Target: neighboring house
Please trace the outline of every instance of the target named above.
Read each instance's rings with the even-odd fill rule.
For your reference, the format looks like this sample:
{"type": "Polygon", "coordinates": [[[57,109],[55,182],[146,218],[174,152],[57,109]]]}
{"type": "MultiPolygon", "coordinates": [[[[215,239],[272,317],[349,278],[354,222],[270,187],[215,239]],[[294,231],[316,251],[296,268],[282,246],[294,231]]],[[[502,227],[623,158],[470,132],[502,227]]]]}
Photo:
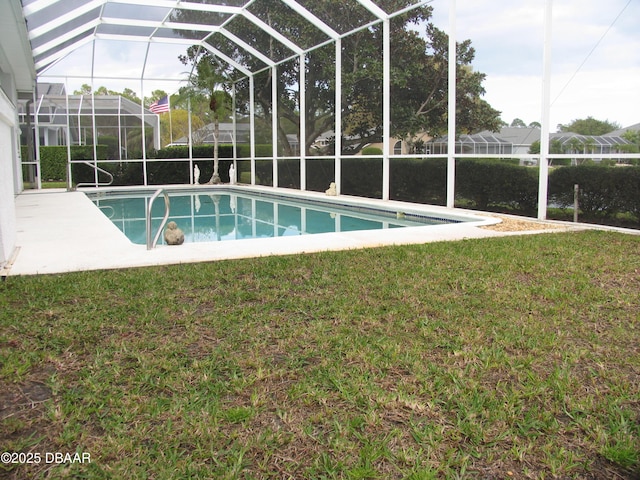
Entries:
{"type": "Polygon", "coordinates": [[[626,132],[631,131],[636,131],[640,132],[640,123],[638,123],[628,127],[622,128],[606,134],[603,136],[621,136],[625,134],[626,132]]]}
{"type": "MultiPolygon", "coordinates": [[[[512,154],[514,145],[510,142],[499,137],[499,133],[481,132],[476,134],[470,135],[465,134],[459,135],[455,143],[455,152],[463,154],[505,155],[512,154]]],[[[448,136],[444,136],[433,139],[428,143],[431,153],[436,154],[444,154],[448,153],[448,136]]]]}
{"type": "MultiPolygon", "coordinates": [[[[250,129],[250,125],[245,123],[239,123],[235,124],[235,130],[233,123],[219,123],[219,135],[218,142],[221,144],[231,144],[235,140],[237,144],[245,144],[249,143],[250,129]]],[[[204,145],[209,144],[213,145],[214,141],[214,123],[210,123],[192,133],[192,141],[194,145],[204,145]]],[[[186,135],[177,139],[174,139],[172,143],[166,146],[184,146],[188,145],[188,139],[186,135]]]]}
{"type": "MultiPolygon", "coordinates": [[[[402,155],[430,153],[427,148],[427,142],[432,138],[425,133],[420,133],[409,139],[400,139],[392,137],[389,143],[389,155],[402,155]]],[[[324,133],[317,138],[311,146],[312,150],[315,150],[320,153],[330,145],[334,143],[335,132],[331,130],[324,133]]],[[[371,147],[378,148],[382,151],[384,150],[384,145],[381,141],[374,143],[368,143],[362,147],[367,148],[371,147]]],[[[359,137],[347,137],[347,139],[352,140],[359,137]]],[[[355,154],[360,155],[362,150],[355,154]]]]}
{"type": "MultiPolygon", "coordinates": [[[[425,133],[420,133],[409,139],[400,139],[391,137],[389,144],[389,155],[403,155],[432,153],[429,149],[428,143],[432,137],[425,133]]],[[[368,144],[367,147],[376,147],[383,151],[384,149],[384,144],[380,142],[376,143],[368,144]]]]}
{"type": "MultiPolygon", "coordinates": [[[[521,127],[506,127],[497,132],[485,131],[471,135],[459,135],[456,144],[456,153],[488,155],[510,155],[529,154],[533,142],[540,142],[541,132],[538,128],[521,127]]],[[[621,153],[620,145],[626,145],[630,143],[626,140],[617,131],[601,136],[587,136],[569,132],[554,133],[550,134],[550,142],[558,147],[563,153],[573,154],[595,154],[594,161],[599,161],[598,155],[621,153]]],[[[446,154],[448,150],[448,138],[444,136],[433,140],[428,143],[432,154],[446,154]]]]}
{"type": "MultiPolygon", "coordinates": [[[[560,147],[562,152],[570,154],[613,154],[622,152],[619,147],[621,145],[627,145],[631,143],[619,136],[610,134],[599,136],[595,136],[581,135],[569,132],[555,133],[550,135],[550,142],[556,142],[560,147]]],[[[601,159],[594,158],[595,162],[601,159]]]]}
{"type": "MultiPolygon", "coordinates": [[[[235,140],[237,145],[250,143],[250,125],[247,123],[231,123],[219,123],[219,135],[218,142],[221,144],[233,144],[235,140]]],[[[210,123],[192,133],[192,139],[193,145],[214,145],[214,124],[210,123]]],[[[298,136],[293,134],[288,134],[287,137],[289,144],[294,152],[299,152],[299,143],[298,136]]],[[[167,146],[184,146],[188,145],[188,138],[184,136],[175,140],[167,146]]]]}
{"type": "Polygon", "coordinates": [[[18,109],[23,136],[26,136],[27,122],[29,122],[32,129],[38,128],[40,146],[73,145],[92,145],[94,127],[92,116],[95,111],[95,126],[99,144],[101,138],[110,137],[110,141],[118,145],[119,159],[131,158],[128,151],[142,152],[141,126],[143,113],[146,127],[146,142],[148,147],[159,148],[160,137],[158,116],[147,109],[127,98],[115,95],[66,95],[64,84],[56,83],[42,83],[37,85],[36,101],[28,106],[26,99],[19,103],[18,109]],[[27,120],[27,108],[30,116],[27,120]]]}

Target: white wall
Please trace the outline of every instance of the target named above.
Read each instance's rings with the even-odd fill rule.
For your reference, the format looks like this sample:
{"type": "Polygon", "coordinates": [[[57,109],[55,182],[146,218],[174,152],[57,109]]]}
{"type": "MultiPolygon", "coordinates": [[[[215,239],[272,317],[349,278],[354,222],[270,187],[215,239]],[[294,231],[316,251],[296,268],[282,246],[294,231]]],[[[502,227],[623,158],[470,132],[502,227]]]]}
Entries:
{"type": "Polygon", "coordinates": [[[16,120],[15,107],[0,89],[0,268],[10,259],[15,247],[16,235],[15,188],[14,186],[16,159],[17,155],[16,148],[16,120]]]}

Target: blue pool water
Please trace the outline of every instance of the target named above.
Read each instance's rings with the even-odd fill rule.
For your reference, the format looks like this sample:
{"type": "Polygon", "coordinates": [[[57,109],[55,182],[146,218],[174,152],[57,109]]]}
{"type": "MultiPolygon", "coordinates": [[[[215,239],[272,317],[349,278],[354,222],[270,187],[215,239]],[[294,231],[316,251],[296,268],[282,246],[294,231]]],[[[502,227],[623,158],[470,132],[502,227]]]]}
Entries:
{"type": "MultiPolygon", "coordinates": [[[[185,243],[221,241],[362,230],[372,230],[453,223],[458,221],[407,214],[398,218],[397,212],[388,212],[378,209],[361,207],[351,208],[326,202],[293,199],[288,197],[230,191],[201,191],[170,192],[170,212],[169,221],[175,221],[185,235],[185,243]]],[[[151,192],[134,194],[108,193],[93,193],[87,194],[96,205],[134,244],[146,244],[146,232],[145,215],[151,192]]],[[[152,211],[152,231],[156,233],[164,215],[164,200],[162,195],[155,200],[152,211]]]]}

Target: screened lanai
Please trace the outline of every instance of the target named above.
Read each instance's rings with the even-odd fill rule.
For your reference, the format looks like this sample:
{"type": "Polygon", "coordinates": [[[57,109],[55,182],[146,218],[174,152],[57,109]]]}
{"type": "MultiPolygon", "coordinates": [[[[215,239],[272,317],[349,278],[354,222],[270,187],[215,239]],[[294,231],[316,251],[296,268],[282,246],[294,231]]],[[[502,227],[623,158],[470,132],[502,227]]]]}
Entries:
{"type": "MultiPolygon", "coordinates": [[[[503,155],[512,154],[513,145],[505,140],[493,134],[487,133],[480,133],[471,135],[462,134],[456,139],[455,148],[456,153],[465,154],[498,155],[503,155]]],[[[449,144],[447,136],[432,140],[428,145],[433,153],[447,154],[449,144]]]]}
{"type": "MultiPolygon", "coordinates": [[[[249,125],[250,149],[246,157],[234,156],[240,170],[249,170],[252,184],[256,182],[256,157],[264,158],[266,149],[259,146],[271,145],[271,173],[257,180],[279,186],[278,159],[295,155],[299,163],[295,173],[299,177],[298,188],[307,189],[306,164],[307,148],[291,148],[291,139],[294,135],[309,147],[325,132],[343,130],[342,79],[348,66],[342,66],[342,59],[349,47],[343,44],[344,39],[365,30],[373,31],[371,48],[380,51],[381,76],[374,81],[380,97],[370,100],[378,105],[380,121],[379,137],[389,143],[389,75],[391,31],[393,19],[424,7],[430,2],[425,0],[400,2],[363,0],[349,0],[332,4],[307,0],[233,0],[229,1],[129,0],[23,0],[23,9],[29,32],[37,72],[39,76],[66,82],[74,78],[84,78],[94,91],[104,81],[123,81],[142,92],[141,97],[150,92],[159,81],[171,95],[189,82],[190,75],[196,75],[194,59],[207,55],[217,64],[224,77],[221,81],[232,94],[234,103],[233,123],[249,125]],[[124,71],[104,64],[102,52],[114,49],[126,51],[129,58],[138,58],[137,67],[124,71]],[[330,84],[320,113],[315,105],[309,105],[308,86],[321,82],[330,84]],[[298,121],[293,131],[283,132],[278,119],[292,111],[305,112],[305,121],[298,121]],[[331,78],[318,78],[311,63],[319,58],[336,65],[331,78]],[[191,55],[192,63],[161,70],[167,56],[177,57],[191,55]],[[308,117],[323,115],[329,119],[321,125],[321,131],[307,131],[318,128],[318,123],[308,117]],[[283,82],[270,81],[293,73],[296,77],[283,82]],[[321,52],[312,60],[310,52],[321,52]]],[[[326,162],[327,179],[341,185],[340,155],[350,148],[356,152],[358,145],[342,146],[343,135],[335,135],[331,145],[313,159],[326,162]]],[[[151,161],[143,148],[142,158],[126,160],[144,162],[151,161]]],[[[148,123],[148,112],[142,109],[140,124],[148,123]]],[[[382,158],[380,167],[388,172],[388,158],[382,158]]],[[[97,105],[95,98],[86,98],[86,104],[97,105]]],[[[190,158],[184,167],[192,171],[193,163],[190,158]]],[[[68,138],[73,142],[73,134],[66,133],[68,138]]],[[[97,130],[91,138],[98,140],[97,130]]],[[[147,184],[146,174],[141,183],[147,184]]]]}
{"type": "MultiPolygon", "coordinates": [[[[399,73],[408,68],[398,37],[422,38],[405,24],[419,24],[429,18],[431,0],[346,0],[338,2],[306,0],[22,0],[38,78],[70,84],[81,79],[94,91],[104,84],[135,89],[143,99],[160,87],[174,99],[200,75],[203,57],[220,74],[213,89],[225,89],[233,100],[228,120],[237,130],[249,131],[249,143],[241,148],[234,144],[232,158],[236,172],[250,183],[322,191],[335,181],[338,193],[356,194],[361,172],[376,176],[379,186],[373,194],[384,200],[392,198],[393,160],[403,159],[391,149],[392,124],[402,123],[395,116],[402,101],[415,101],[414,109],[426,116],[431,109],[423,108],[427,100],[446,109],[431,117],[441,123],[431,134],[432,138],[447,135],[447,153],[421,155],[423,159],[440,156],[447,159],[446,206],[453,207],[455,195],[455,159],[467,154],[456,154],[456,116],[464,106],[456,105],[456,76],[465,71],[446,59],[456,57],[456,1],[449,0],[448,41],[428,44],[445,60],[446,68],[438,62],[425,66],[424,77],[438,84],[440,96],[425,100],[419,97],[424,91],[392,86],[392,67],[399,73]],[[362,157],[354,168],[352,157],[368,145],[382,142],[382,154],[362,157]],[[366,53],[368,61],[360,64],[361,52],[366,53]]],[[[140,166],[139,185],[149,185],[148,165],[167,161],[180,165],[182,177],[193,183],[193,141],[190,129],[188,158],[155,158],[144,147],[139,158],[126,157],[126,162],[140,166]]],[[[542,121],[543,139],[548,135],[548,81],[549,45],[545,42],[543,56],[542,121]]],[[[543,142],[541,152],[539,218],[545,217],[548,145],[543,142]]],[[[545,1],[545,37],[549,32],[551,0],[545,1]]],[[[96,167],[123,159],[94,160],[96,167]]],[[[139,124],[144,127],[148,114],[143,108],[139,124]]],[[[510,152],[497,152],[498,156],[511,157],[510,152]]],[[[189,110],[193,106],[189,101],[182,108],[189,110]]],[[[99,136],[95,130],[91,137],[96,142],[99,136]]],[[[405,133],[416,129],[405,125],[405,133]]]]}

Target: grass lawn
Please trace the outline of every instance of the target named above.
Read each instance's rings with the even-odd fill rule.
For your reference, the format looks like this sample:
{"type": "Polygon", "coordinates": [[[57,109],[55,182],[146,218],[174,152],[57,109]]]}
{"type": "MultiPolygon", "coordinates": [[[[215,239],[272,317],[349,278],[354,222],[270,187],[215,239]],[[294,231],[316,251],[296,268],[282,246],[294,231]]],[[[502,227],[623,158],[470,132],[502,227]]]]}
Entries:
{"type": "Polygon", "coordinates": [[[0,450],[41,455],[40,464],[0,464],[0,478],[149,479],[305,479],[558,478],[631,479],[640,476],[640,237],[614,233],[584,232],[512,237],[189,265],[31,277],[9,277],[0,287],[0,450]],[[46,463],[51,452],[89,454],[91,463],[46,463]]]}

